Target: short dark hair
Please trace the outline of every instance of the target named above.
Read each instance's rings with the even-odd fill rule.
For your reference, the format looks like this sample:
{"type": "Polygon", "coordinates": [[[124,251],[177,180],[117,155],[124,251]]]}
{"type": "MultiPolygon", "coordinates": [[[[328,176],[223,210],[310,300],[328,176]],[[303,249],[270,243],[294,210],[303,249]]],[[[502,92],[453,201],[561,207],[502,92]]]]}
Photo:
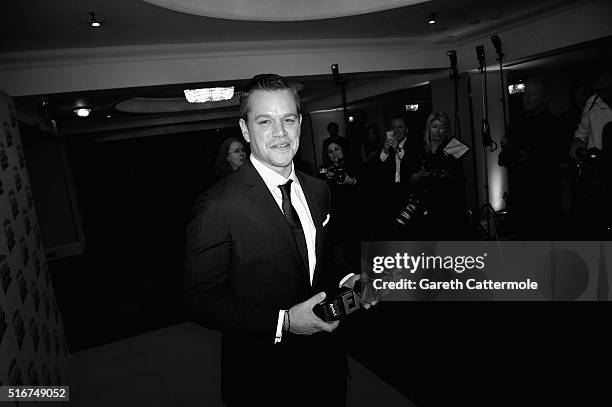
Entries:
{"type": "Polygon", "coordinates": [[[329,133],[332,127],[336,127],[339,131],[339,126],[337,122],[332,122],[334,121],[327,123],[326,129],[329,133]]]}
{"type": "Polygon", "coordinates": [[[247,121],[249,109],[249,99],[253,92],[258,91],[272,91],[289,90],[293,95],[295,100],[298,113],[299,114],[301,110],[301,103],[297,88],[291,81],[286,78],[276,74],[269,73],[255,75],[250,81],[247,86],[242,92],[239,99],[240,103],[240,115],[243,120],[247,121]]]}
{"type": "Polygon", "coordinates": [[[398,115],[393,115],[390,120],[389,123],[390,124],[395,120],[402,120],[407,128],[409,128],[409,123],[405,115],[401,114],[396,114],[398,115]]]}
{"type": "Polygon", "coordinates": [[[552,93],[552,86],[549,80],[546,78],[542,76],[530,76],[525,80],[525,84],[539,84],[542,88],[546,94],[550,96],[552,93]]]}

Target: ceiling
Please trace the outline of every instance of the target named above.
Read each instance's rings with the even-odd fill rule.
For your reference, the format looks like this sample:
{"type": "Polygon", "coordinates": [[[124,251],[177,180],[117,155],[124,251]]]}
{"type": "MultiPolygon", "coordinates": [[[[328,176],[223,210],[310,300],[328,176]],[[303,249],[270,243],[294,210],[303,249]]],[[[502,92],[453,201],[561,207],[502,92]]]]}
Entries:
{"type": "MultiPolygon", "coordinates": [[[[0,17],[0,52],[14,51],[158,44],[241,41],[372,38],[403,37],[430,43],[442,42],[491,31],[497,27],[579,2],[570,0],[433,0],[390,10],[347,17],[293,22],[242,21],[198,16],[167,9],[139,0],[56,0],[52,1],[21,0],[2,2],[0,17]],[[101,29],[93,29],[87,24],[92,10],[104,23],[101,29]],[[427,25],[427,17],[432,12],[438,12],[439,24],[427,25]]],[[[263,3],[282,4],[282,8],[289,9],[308,3],[302,0],[259,0],[263,3]]],[[[339,0],[325,0],[329,3],[339,3],[339,0]]],[[[371,0],[370,4],[384,2],[371,0]]]]}
{"type": "Polygon", "coordinates": [[[204,2],[197,0],[144,0],[150,3],[173,10],[202,16],[219,18],[256,21],[299,21],[351,16],[392,9],[424,2],[429,0],[322,0],[296,1],[272,0],[261,1],[243,0],[208,0],[204,2]]]}
{"type": "MultiPolygon", "coordinates": [[[[0,17],[0,62],[5,55],[30,54],[55,50],[149,45],[288,40],[323,40],[338,39],[349,40],[398,38],[409,39],[419,44],[444,46],[468,41],[476,36],[493,32],[502,27],[511,26],[519,21],[571,7],[581,1],[563,0],[484,0],[376,1],[336,0],[316,1],[317,11],[306,15],[303,7],[314,3],[300,0],[262,0],[258,2],[243,0],[228,0],[203,2],[195,0],[80,0],[49,0],[2,1],[0,17]],[[88,23],[92,10],[103,23],[101,28],[91,28],[88,23]],[[304,16],[315,18],[317,13],[321,16],[356,14],[342,17],[304,20],[304,16]],[[195,13],[210,15],[235,15],[235,20],[191,14],[195,13]],[[428,15],[437,12],[438,24],[427,24],[428,15]],[[247,21],[265,18],[304,21],[247,21]],[[237,5],[248,4],[257,6],[237,11],[237,5]],[[175,3],[169,9],[151,3],[175,3]],[[184,12],[187,4],[200,9],[184,12]],[[201,9],[203,4],[213,7],[206,11],[201,9]],[[270,13],[261,13],[268,5],[270,13]],[[223,14],[216,7],[225,7],[223,14]]],[[[48,115],[57,120],[69,134],[91,131],[103,133],[161,125],[171,125],[208,122],[207,126],[224,126],[226,122],[235,123],[237,108],[208,109],[206,118],[199,112],[178,112],[159,114],[129,114],[116,111],[114,105],[132,97],[161,98],[182,97],[182,90],[187,87],[235,85],[239,90],[245,80],[222,81],[113,89],[27,96],[16,98],[19,107],[48,115]],[[73,108],[80,105],[94,107],[94,115],[86,120],[76,118],[72,112],[73,108]]],[[[312,75],[293,78],[303,85],[302,97],[307,102],[338,94],[340,90],[329,75],[312,75]]],[[[357,72],[346,75],[349,88],[373,81],[384,81],[407,76],[440,75],[440,69],[379,71],[363,73],[357,72]]]]}

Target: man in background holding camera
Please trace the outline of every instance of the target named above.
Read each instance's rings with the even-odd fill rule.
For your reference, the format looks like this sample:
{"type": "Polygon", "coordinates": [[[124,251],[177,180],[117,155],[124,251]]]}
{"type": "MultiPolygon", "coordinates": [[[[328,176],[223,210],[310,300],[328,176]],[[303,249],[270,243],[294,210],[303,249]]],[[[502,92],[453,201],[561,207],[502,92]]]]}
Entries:
{"type": "Polygon", "coordinates": [[[378,157],[378,173],[377,178],[380,182],[379,213],[383,214],[381,233],[385,233],[388,226],[393,224],[395,216],[402,210],[408,201],[411,189],[411,175],[415,167],[417,150],[415,143],[408,138],[409,126],[405,117],[397,115],[390,120],[391,132],[388,132],[382,148],[378,157]]]}
{"type": "Polygon", "coordinates": [[[593,87],[596,92],[586,102],[578,128],[575,130],[574,137],[569,153],[570,158],[578,162],[580,170],[578,175],[576,215],[578,215],[579,227],[587,235],[582,237],[595,239],[604,238],[609,238],[612,231],[612,218],[609,214],[612,194],[610,184],[612,178],[610,162],[612,158],[612,68],[607,67],[595,82],[593,87]]]}
{"type": "Polygon", "coordinates": [[[579,125],[574,134],[574,139],[569,154],[572,159],[577,160],[585,157],[586,149],[593,148],[603,150],[603,130],[605,125],[612,121],[612,67],[600,75],[593,87],[596,93],[587,100],[579,125]]]}

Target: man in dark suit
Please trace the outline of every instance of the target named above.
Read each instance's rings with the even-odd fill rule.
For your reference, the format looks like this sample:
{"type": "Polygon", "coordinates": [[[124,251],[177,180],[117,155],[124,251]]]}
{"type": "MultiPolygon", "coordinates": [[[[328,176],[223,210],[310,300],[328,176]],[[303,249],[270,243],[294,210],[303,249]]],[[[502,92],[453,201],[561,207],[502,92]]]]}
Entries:
{"type": "Polygon", "coordinates": [[[398,116],[391,119],[391,125],[392,135],[387,135],[380,153],[378,157],[381,169],[382,182],[389,184],[399,184],[408,185],[410,182],[411,159],[414,156],[413,143],[408,142],[407,136],[409,131],[409,127],[405,118],[398,116]]]}
{"type": "Polygon", "coordinates": [[[344,405],[347,373],[346,356],[334,330],[338,327],[338,322],[326,323],[313,314],[313,307],[325,298],[325,291],[344,285],[352,287],[358,276],[339,276],[329,264],[327,248],[330,196],[326,183],[295,170],[292,162],[299,146],[301,119],[299,97],[294,86],[284,78],[274,74],[256,75],[241,96],[241,118],[239,122],[244,137],[251,147],[251,156],[242,167],[202,194],[196,201],[194,216],[187,229],[186,268],[186,300],[195,322],[223,331],[222,348],[222,399],[229,406],[256,405],[344,405]]]}
{"type": "Polygon", "coordinates": [[[377,178],[379,182],[379,201],[377,211],[380,215],[377,221],[383,237],[389,237],[385,234],[393,220],[404,208],[407,203],[411,187],[411,174],[420,168],[417,161],[418,150],[418,143],[408,137],[409,127],[406,119],[401,116],[394,116],[390,122],[392,134],[388,133],[382,147],[377,157],[377,178]]]}

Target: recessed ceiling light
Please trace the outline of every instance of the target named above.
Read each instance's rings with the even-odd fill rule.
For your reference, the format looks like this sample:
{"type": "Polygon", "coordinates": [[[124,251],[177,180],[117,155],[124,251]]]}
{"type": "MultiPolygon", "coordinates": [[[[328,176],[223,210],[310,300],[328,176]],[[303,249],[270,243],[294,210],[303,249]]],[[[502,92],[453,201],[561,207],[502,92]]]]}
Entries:
{"type": "Polygon", "coordinates": [[[76,108],[75,107],[74,112],[78,117],[87,117],[90,115],[91,111],[91,109],[89,108],[76,108]]]}
{"type": "Polygon", "coordinates": [[[95,12],[90,12],[90,17],[91,15],[90,22],[90,26],[93,27],[100,27],[102,24],[102,22],[95,17],[95,12]]]}
{"type": "Polygon", "coordinates": [[[428,19],[428,24],[433,24],[437,23],[437,13],[435,12],[431,12],[428,19]]]}
{"type": "Polygon", "coordinates": [[[197,103],[214,102],[228,100],[232,99],[234,95],[234,87],[232,86],[230,87],[202,88],[196,89],[185,89],[184,93],[186,100],[190,103],[197,103]]]}

